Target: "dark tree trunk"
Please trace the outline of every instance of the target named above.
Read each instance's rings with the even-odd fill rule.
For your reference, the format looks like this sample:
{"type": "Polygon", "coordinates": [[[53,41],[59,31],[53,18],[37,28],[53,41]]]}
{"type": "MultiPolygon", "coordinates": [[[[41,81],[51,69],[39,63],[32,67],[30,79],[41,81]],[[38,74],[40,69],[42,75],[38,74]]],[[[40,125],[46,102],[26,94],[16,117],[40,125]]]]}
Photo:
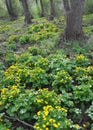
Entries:
{"type": "Polygon", "coordinates": [[[68,0],[63,0],[63,2],[64,8],[66,12],[69,11],[70,11],[70,7],[69,2],[68,0]]]}
{"type": "Polygon", "coordinates": [[[39,7],[38,0],[35,0],[38,12],[38,15],[41,16],[39,7]]]}
{"type": "Polygon", "coordinates": [[[36,0],[36,4],[38,4],[38,0],[36,0]]]}
{"type": "Polygon", "coordinates": [[[14,11],[12,5],[12,1],[10,0],[5,0],[7,10],[10,17],[10,20],[16,20],[17,18],[17,16],[14,11]]]}
{"type": "Polygon", "coordinates": [[[29,0],[20,0],[22,3],[23,8],[25,17],[25,22],[28,24],[32,23],[31,19],[32,17],[30,13],[27,1],[29,0]]]}
{"type": "Polygon", "coordinates": [[[53,20],[55,16],[55,9],[54,0],[50,0],[50,18],[48,19],[53,20]]]}
{"type": "Polygon", "coordinates": [[[66,40],[75,39],[77,39],[82,38],[83,34],[82,29],[82,19],[84,4],[85,0],[70,0],[70,3],[69,0],[63,0],[64,7],[66,14],[66,27],[65,32],[66,40]]]}
{"type": "Polygon", "coordinates": [[[41,10],[41,17],[44,17],[44,7],[43,2],[44,1],[40,0],[41,10]]]}

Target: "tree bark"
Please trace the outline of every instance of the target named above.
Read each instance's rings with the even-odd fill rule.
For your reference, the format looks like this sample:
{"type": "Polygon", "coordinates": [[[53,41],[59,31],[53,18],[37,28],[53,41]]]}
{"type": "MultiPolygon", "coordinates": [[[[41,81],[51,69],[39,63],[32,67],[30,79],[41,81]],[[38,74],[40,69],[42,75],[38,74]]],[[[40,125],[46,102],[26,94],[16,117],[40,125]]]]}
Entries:
{"type": "Polygon", "coordinates": [[[10,0],[5,0],[7,10],[10,17],[10,20],[16,20],[17,18],[17,16],[13,9],[12,5],[12,1],[10,0]]]}
{"type": "Polygon", "coordinates": [[[36,0],[36,4],[38,4],[38,0],[36,0]]]}
{"type": "Polygon", "coordinates": [[[41,17],[44,17],[44,7],[43,2],[44,1],[40,0],[41,10],[41,17]]]}
{"type": "Polygon", "coordinates": [[[25,21],[27,24],[31,24],[32,23],[31,18],[32,18],[30,13],[28,5],[27,0],[20,0],[22,3],[23,8],[25,17],[25,21]]]}
{"type": "Polygon", "coordinates": [[[64,8],[66,12],[70,10],[70,8],[69,1],[67,0],[63,0],[63,2],[64,8]]]}
{"type": "Polygon", "coordinates": [[[55,9],[54,0],[50,0],[50,20],[53,20],[55,16],[55,9]]]}
{"type": "Polygon", "coordinates": [[[85,0],[70,0],[70,3],[69,0],[63,0],[64,7],[66,14],[66,27],[65,32],[66,40],[75,39],[73,40],[81,38],[83,36],[82,25],[82,19],[84,4],[85,0]]]}
{"type": "Polygon", "coordinates": [[[41,15],[40,12],[41,14],[38,2],[38,0],[35,0],[37,8],[38,14],[38,16],[42,16],[41,15]]]}

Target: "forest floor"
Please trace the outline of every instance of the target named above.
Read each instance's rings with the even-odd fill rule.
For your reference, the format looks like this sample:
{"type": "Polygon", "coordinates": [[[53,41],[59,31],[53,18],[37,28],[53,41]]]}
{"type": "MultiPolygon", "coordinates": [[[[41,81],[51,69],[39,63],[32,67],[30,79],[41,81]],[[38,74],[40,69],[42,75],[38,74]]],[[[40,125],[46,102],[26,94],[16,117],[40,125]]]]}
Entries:
{"type": "Polygon", "coordinates": [[[65,21],[63,17],[49,21],[44,18],[33,19],[33,23],[29,25],[25,25],[22,17],[15,21],[0,20],[0,130],[31,130],[35,128],[35,130],[59,130],[63,129],[70,130],[93,130],[93,83],[93,29],[93,13],[87,16],[83,16],[83,30],[85,34],[88,38],[87,41],[71,41],[65,42],[61,45],[59,45],[59,40],[60,34],[64,33],[65,21]]]}

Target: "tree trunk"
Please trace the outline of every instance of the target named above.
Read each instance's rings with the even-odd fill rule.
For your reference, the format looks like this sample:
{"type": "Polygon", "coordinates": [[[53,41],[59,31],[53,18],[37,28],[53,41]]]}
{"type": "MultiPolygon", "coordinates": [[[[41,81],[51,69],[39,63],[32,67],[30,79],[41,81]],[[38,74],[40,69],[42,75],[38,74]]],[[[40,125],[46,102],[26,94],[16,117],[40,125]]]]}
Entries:
{"type": "Polygon", "coordinates": [[[7,10],[10,17],[10,20],[16,20],[17,18],[17,16],[14,11],[12,5],[12,1],[10,0],[5,0],[7,10]]]}
{"type": "Polygon", "coordinates": [[[73,40],[81,38],[83,36],[82,27],[82,19],[84,4],[85,0],[70,0],[70,3],[69,0],[63,0],[64,7],[66,14],[66,27],[65,32],[66,40],[75,39],[73,40]]]}
{"type": "Polygon", "coordinates": [[[22,4],[24,11],[25,18],[25,22],[28,24],[32,23],[31,18],[31,16],[28,5],[27,0],[19,0],[23,3],[22,4]]]}
{"type": "Polygon", "coordinates": [[[41,10],[41,17],[44,17],[44,7],[43,2],[44,1],[40,0],[41,10]]]}
{"type": "Polygon", "coordinates": [[[42,16],[41,15],[40,12],[41,14],[39,7],[38,0],[35,0],[37,8],[38,14],[38,16],[42,16]]]}
{"type": "Polygon", "coordinates": [[[38,0],[36,0],[36,4],[38,4],[38,0]]]}
{"type": "Polygon", "coordinates": [[[55,16],[55,9],[54,0],[50,0],[50,18],[48,19],[53,20],[55,16]]]}

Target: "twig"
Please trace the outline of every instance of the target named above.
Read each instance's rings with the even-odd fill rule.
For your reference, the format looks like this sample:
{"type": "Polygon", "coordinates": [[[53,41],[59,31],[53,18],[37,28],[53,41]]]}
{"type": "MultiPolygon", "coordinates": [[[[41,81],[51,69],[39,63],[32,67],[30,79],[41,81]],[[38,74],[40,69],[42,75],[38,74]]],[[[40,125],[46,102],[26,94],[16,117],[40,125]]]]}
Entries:
{"type": "Polygon", "coordinates": [[[16,117],[12,117],[5,115],[3,116],[8,119],[15,120],[29,127],[34,129],[32,125],[26,122],[21,120],[16,117]]]}

